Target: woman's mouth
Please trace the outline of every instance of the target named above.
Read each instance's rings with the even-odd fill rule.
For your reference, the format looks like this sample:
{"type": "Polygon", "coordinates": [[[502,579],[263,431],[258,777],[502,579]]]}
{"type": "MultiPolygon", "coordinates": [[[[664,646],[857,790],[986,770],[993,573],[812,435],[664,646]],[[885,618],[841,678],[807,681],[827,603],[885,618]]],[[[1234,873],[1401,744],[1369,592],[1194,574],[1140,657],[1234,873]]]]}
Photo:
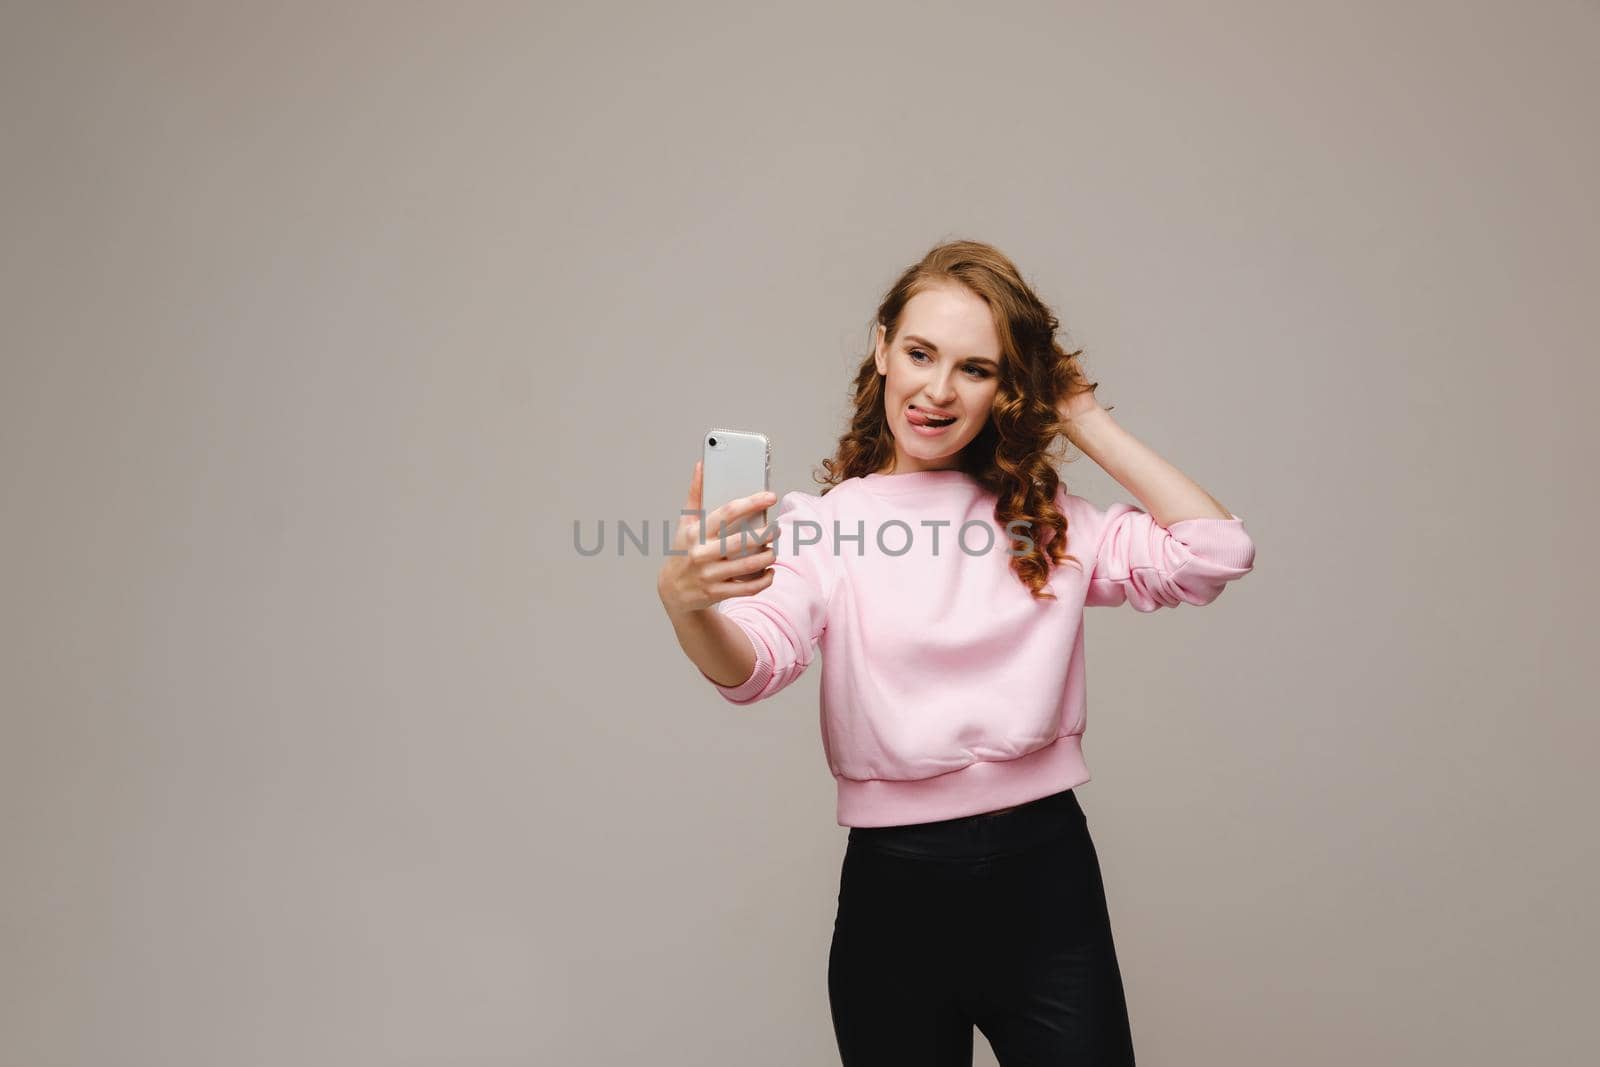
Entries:
{"type": "Polygon", "coordinates": [[[956,422],[957,418],[953,416],[938,418],[930,416],[916,408],[908,408],[906,412],[906,419],[916,433],[926,436],[936,436],[943,432],[956,422]]]}

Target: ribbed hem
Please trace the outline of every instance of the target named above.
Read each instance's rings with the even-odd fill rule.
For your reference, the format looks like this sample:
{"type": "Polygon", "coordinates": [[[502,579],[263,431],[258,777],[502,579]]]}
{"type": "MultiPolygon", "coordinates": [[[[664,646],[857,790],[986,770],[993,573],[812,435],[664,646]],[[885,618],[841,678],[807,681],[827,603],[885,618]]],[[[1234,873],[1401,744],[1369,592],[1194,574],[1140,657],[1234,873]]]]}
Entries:
{"type": "Polygon", "coordinates": [[[874,827],[920,823],[961,817],[1025,803],[1088,782],[1091,777],[1082,755],[1082,734],[1067,734],[1051,744],[1026,755],[1007,761],[977,762],[959,770],[929,778],[910,780],[856,780],[836,776],[838,788],[837,821],[840,826],[874,827]]]}
{"type": "Polygon", "coordinates": [[[1207,517],[1186,519],[1170,524],[1167,529],[1196,555],[1224,566],[1239,569],[1249,569],[1253,566],[1254,552],[1253,541],[1244,528],[1244,520],[1235,515],[1227,519],[1207,517]]]}

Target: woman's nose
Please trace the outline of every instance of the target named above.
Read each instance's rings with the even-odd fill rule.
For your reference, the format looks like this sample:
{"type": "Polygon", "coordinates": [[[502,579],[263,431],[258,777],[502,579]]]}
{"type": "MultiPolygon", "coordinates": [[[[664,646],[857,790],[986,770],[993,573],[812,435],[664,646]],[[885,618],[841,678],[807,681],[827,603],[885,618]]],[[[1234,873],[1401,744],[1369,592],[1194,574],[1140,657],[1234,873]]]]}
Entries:
{"type": "Polygon", "coordinates": [[[947,376],[936,378],[930,383],[929,390],[930,397],[936,404],[941,405],[953,402],[956,395],[952,377],[947,376]]]}

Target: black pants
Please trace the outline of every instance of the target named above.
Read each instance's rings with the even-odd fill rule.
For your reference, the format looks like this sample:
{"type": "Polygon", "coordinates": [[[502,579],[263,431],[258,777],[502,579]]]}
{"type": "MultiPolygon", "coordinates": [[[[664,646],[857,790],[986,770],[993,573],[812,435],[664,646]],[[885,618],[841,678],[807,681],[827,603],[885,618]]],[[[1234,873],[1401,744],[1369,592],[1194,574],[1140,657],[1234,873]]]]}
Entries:
{"type": "Polygon", "coordinates": [[[1083,1065],[1123,1067],[1134,1063],[1130,1027],[1099,864],[1081,807],[1070,789],[1008,811],[905,826],[851,829],[842,866],[837,913],[828,965],[828,985],[833,1025],[844,1067],[971,1067],[975,1026],[986,1036],[1001,1067],[1083,1065]]]}

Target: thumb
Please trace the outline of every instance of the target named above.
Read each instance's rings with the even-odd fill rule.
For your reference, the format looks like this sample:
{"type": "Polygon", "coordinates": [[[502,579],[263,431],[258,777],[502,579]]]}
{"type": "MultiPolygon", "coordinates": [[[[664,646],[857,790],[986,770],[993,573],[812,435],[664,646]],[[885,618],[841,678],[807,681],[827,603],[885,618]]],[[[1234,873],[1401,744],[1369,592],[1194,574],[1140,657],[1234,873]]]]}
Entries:
{"type": "MultiPolygon", "coordinates": [[[[703,460],[697,460],[691,481],[685,506],[687,510],[698,511],[702,505],[703,483],[703,460]]],[[[692,516],[681,516],[686,520],[692,516]]]]}

